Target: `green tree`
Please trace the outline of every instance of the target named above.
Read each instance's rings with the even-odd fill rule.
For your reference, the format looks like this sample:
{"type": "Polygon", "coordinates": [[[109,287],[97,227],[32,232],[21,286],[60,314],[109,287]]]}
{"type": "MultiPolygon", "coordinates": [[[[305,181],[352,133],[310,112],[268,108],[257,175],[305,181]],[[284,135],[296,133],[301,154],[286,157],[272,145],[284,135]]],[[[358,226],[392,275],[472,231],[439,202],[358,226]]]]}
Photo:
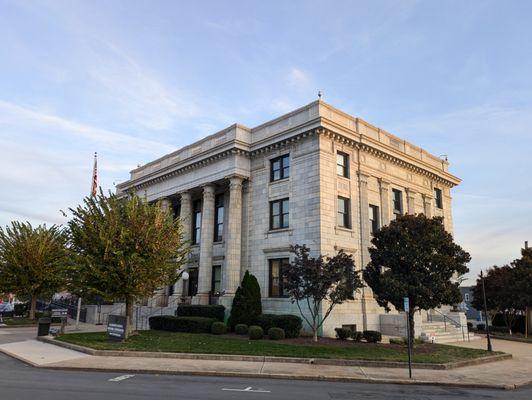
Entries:
{"type": "Polygon", "coordinates": [[[262,308],[260,286],[255,276],[247,271],[246,271],[241,284],[238,288],[233,299],[232,306],[228,323],[232,330],[236,324],[242,324],[251,325],[255,324],[257,318],[262,312],[262,308]]]}
{"type": "Polygon", "coordinates": [[[29,222],[23,223],[15,221],[4,229],[0,228],[0,291],[10,292],[22,296],[30,297],[30,305],[29,318],[34,319],[37,299],[44,296],[51,296],[64,285],[64,273],[66,264],[69,259],[69,254],[66,246],[67,236],[62,228],[55,225],[48,228],[44,225],[34,228],[29,222]]]}
{"type": "Polygon", "coordinates": [[[159,203],[151,204],[134,195],[119,197],[113,194],[106,197],[100,189],[99,195],[92,197],[86,197],[81,205],[71,210],[73,217],[69,222],[72,248],[77,255],[75,276],[71,279],[73,286],[78,286],[77,292],[83,292],[101,296],[109,300],[124,299],[126,303],[127,333],[132,331],[133,304],[139,299],[151,295],[156,289],[175,282],[180,277],[188,252],[188,246],[184,243],[180,219],[174,219],[170,212],[163,208],[159,203]]]}
{"type": "Polygon", "coordinates": [[[466,265],[470,260],[470,255],[454,242],[451,234],[445,231],[442,217],[428,218],[421,214],[400,216],[388,225],[376,232],[372,241],[373,246],[369,249],[371,260],[364,272],[364,279],[373,291],[379,305],[389,310],[390,304],[400,311],[404,311],[404,297],[408,297],[410,306],[408,314],[412,342],[415,334],[414,323],[414,313],[419,310],[426,310],[460,302],[461,298],[459,287],[462,275],[468,272],[466,265]]]}
{"type": "Polygon", "coordinates": [[[330,314],[335,306],[349,299],[354,299],[354,293],[364,285],[355,270],[355,266],[352,256],[341,251],[333,257],[325,257],[321,255],[317,258],[309,257],[310,249],[304,245],[291,246],[291,250],[295,255],[295,259],[282,272],[284,288],[289,295],[292,301],[296,303],[301,315],[313,331],[313,341],[318,342],[318,331],[330,314]],[[306,304],[310,318],[303,311],[301,303],[306,304]],[[322,316],[322,306],[325,306],[325,311],[322,316]]]}
{"type": "MultiPolygon", "coordinates": [[[[501,267],[495,266],[488,270],[484,279],[484,283],[486,298],[486,306],[488,310],[491,322],[498,313],[502,315],[509,334],[512,334],[512,330],[517,316],[525,313],[527,308],[532,304],[532,250],[527,248],[522,250],[522,258],[513,261],[510,265],[506,265],[501,267]]],[[[480,310],[484,309],[482,282],[479,277],[473,290],[473,298],[472,305],[476,308],[480,310]]]]}

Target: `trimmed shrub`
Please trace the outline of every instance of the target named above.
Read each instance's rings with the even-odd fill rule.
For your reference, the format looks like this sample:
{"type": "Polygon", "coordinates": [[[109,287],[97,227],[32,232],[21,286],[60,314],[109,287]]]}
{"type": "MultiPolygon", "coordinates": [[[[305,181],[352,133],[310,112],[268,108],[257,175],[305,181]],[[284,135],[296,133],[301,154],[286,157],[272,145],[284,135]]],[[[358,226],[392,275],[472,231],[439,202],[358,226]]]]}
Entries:
{"type": "Polygon", "coordinates": [[[176,317],[167,315],[165,316],[154,316],[149,318],[149,324],[151,329],[179,332],[196,333],[210,333],[212,324],[219,321],[213,318],[199,317],[176,317]]]}
{"type": "Polygon", "coordinates": [[[278,317],[274,314],[262,314],[257,317],[255,321],[256,325],[260,326],[263,330],[267,332],[270,328],[275,327],[277,327],[276,322],[276,317],[278,317]]]}
{"type": "Polygon", "coordinates": [[[201,317],[214,318],[219,321],[224,322],[225,318],[225,307],[222,305],[200,305],[182,304],[177,307],[176,313],[176,317],[201,317]]]}
{"type": "Polygon", "coordinates": [[[402,345],[406,344],[406,342],[405,338],[390,338],[389,341],[390,344],[402,345]]]}
{"type": "Polygon", "coordinates": [[[485,331],[486,325],[484,324],[477,324],[476,327],[478,331],[485,331]]]}
{"type": "Polygon", "coordinates": [[[363,331],[363,338],[369,343],[376,343],[381,342],[382,338],[382,337],[381,333],[377,331],[367,330],[365,331],[363,331]]]}
{"type": "Polygon", "coordinates": [[[211,333],[215,335],[221,335],[227,333],[227,327],[224,322],[216,321],[211,326],[211,333]]]}
{"type": "Polygon", "coordinates": [[[273,327],[282,328],[285,332],[286,338],[294,338],[299,337],[302,326],[302,320],[299,316],[287,314],[280,315],[272,314],[260,314],[256,319],[256,324],[262,327],[262,329],[266,332],[273,327]]]}
{"type": "Polygon", "coordinates": [[[269,338],[272,340],[280,340],[285,338],[285,331],[281,328],[272,327],[267,331],[268,333],[269,338]]]}
{"type": "Polygon", "coordinates": [[[282,328],[285,332],[286,338],[296,338],[300,336],[300,332],[302,328],[302,320],[299,316],[287,314],[282,315],[276,315],[274,320],[275,322],[275,327],[282,328]]]}
{"type": "Polygon", "coordinates": [[[246,271],[241,284],[236,291],[233,301],[230,315],[228,321],[229,326],[233,329],[238,324],[244,324],[251,325],[255,323],[257,318],[262,312],[262,308],[260,287],[255,276],[246,271]]]}
{"type": "Polygon", "coordinates": [[[363,333],[359,331],[352,331],[351,334],[351,338],[356,342],[361,342],[361,341],[363,337],[363,333]]]}
{"type": "Polygon", "coordinates": [[[239,324],[235,325],[235,333],[239,335],[247,335],[249,330],[248,325],[244,324],[239,324]]]}
{"type": "Polygon", "coordinates": [[[264,331],[263,330],[260,326],[253,325],[249,327],[249,339],[253,340],[257,340],[262,339],[264,335],[264,331]]]}
{"type": "Polygon", "coordinates": [[[25,316],[28,311],[29,307],[29,304],[27,303],[15,303],[14,306],[14,315],[17,316],[25,316]]]}
{"type": "Polygon", "coordinates": [[[473,328],[473,323],[471,322],[467,322],[467,324],[468,330],[472,330],[473,328]]]}
{"type": "Polygon", "coordinates": [[[344,328],[335,328],[336,335],[338,339],[343,340],[347,340],[350,336],[351,338],[351,330],[344,328]]]}

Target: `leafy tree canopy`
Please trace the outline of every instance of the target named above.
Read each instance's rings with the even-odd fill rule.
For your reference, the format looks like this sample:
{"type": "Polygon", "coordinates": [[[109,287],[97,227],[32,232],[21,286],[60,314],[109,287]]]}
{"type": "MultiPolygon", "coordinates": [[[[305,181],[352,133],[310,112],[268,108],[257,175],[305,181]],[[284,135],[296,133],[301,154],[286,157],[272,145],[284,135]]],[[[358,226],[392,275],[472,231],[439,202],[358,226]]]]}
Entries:
{"type": "Polygon", "coordinates": [[[461,276],[468,272],[466,265],[470,260],[470,255],[454,242],[452,235],[445,230],[442,217],[428,218],[421,214],[399,216],[387,226],[376,232],[372,241],[373,246],[369,249],[371,260],[364,272],[364,279],[374,292],[378,304],[387,309],[392,305],[399,311],[403,311],[404,297],[409,297],[410,307],[411,328],[413,329],[413,316],[416,310],[426,310],[439,307],[445,304],[455,304],[461,301],[459,286],[461,276]]]}
{"type": "Polygon", "coordinates": [[[295,258],[282,272],[284,288],[292,300],[296,303],[303,318],[313,330],[314,341],[317,341],[317,334],[319,329],[330,314],[336,305],[350,299],[354,299],[355,292],[363,286],[360,276],[355,271],[355,265],[352,256],[340,250],[337,255],[330,257],[319,256],[315,258],[310,256],[310,249],[304,245],[291,246],[291,251],[295,254],[295,258]],[[302,302],[306,306],[307,314],[301,306],[302,302]],[[322,315],[322,305],[325,309],[322,315]]]}
{"type": "Polygon", "coordinates": [[[37,297],[49,296],[61,289],[65,282],[65,268],[69,259],[69,253],[66,247],[67,237],[63,229],[55,225],[48,227],[41,225],[35,228],[28,222],[23,223],[15,221],[4,229],[0,227],[0,291],[15,293],[21,297],[27,297],[31,298],[30,318],[34,318],[37,297]]]}
{"type": "Polygon", "coordinates": [[[70,209],[74,217],[69,221],[72,248],[77,255],[76,266],[71,283],[77,291],[84,291],[101,296],[107,299],[126,299],[127,316],[132,317],[132,306],[135,300],[152,295],[156,289],[175,282],[182,272],[181,268],[188,253],[188,248],[183,241],[182,227],[179,219],[174,219],[172,215],[158,203],[151,204],[134,195],[119,197],[113,194],[105,196],[101,190],[97,196],[84,198],[83,204],[74,209],[70,209]]]}

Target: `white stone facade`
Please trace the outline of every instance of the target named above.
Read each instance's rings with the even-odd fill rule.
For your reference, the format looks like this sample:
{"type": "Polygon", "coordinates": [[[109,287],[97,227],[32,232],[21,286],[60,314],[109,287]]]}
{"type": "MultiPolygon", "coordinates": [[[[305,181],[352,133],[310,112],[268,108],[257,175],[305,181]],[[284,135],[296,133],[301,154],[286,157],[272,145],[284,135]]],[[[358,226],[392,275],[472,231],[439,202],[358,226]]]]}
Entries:
{"type": "MultiPolygon", "coordinates": [[[[264,312],[298,314],[297,307],[284,297],[270,297],[270,260],[290,258],[289,245],[306,244],[314,254],[332,255],[341,249],[354,255],[358,271],[368,263],[371,235],[370,204],[377,215],[379,226],[386,225],[394,216],[394,189],[400,191],[402,212],[443,216],[446,229],[452,232],[451,189],[461,181],[448,172],[448,162],[361,120],[344,113],[320,100],[252,129],[237,124],[132,171],[130,179],[118,186],[118,192],[132,190],[150,201],[159,200],[179,211],[184,224],[186,239],[193,241],[195,228],[201,228],[201,241],[191,245],[189,268],[193,280],[197,271],[197,294],[191,298],[192,302],[205,304],[212,300],[209,294],[215,287],[223,293],[217,300],[228,307],[246,269],[256,276],[261,287],[264,312]],[[271,229],[271,202],[288,198],[288,222],[281,229],[271,229]],[[271,181],[272,160],[285,155],[289,162],[288,178],[271,181]],[[349,207],[347,227],[337,226],[338,196],[345,198],[349,207]],[[216,199],[223,195],[223,221],[222,240],[216,241],[216,199]],[[347,155],[346,176],[340,176],[337,171],[337,152],[347,155]],[[222,280],[213,285],[213,266],[218,266],[222,280]],[[194,207],[201,212],[201,224],[194,225],[194,207]]],[[[353,301],[337,306],[323,327],[323,335],[334,335],[334,327],[356,324],[357,330],[370,329],[380,330],[380,315],[385,312],[375,303],[370,288],[365,288],[353,301]]],[[[176,299],[186,299],[191,288],[188,283],[177,282],[170,296],[176,299]]]]}

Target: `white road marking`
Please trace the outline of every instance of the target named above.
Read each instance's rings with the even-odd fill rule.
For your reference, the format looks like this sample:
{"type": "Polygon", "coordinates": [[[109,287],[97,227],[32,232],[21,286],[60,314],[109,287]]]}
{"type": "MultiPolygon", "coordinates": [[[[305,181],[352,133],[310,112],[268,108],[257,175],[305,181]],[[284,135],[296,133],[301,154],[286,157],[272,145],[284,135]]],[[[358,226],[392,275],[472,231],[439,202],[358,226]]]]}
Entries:
{"type": "Polygon", "coordinates": [[[118,382],[123,380],[128,379],[135,376],[136,375],[123,375],[113,378],[112,378],[107,381],[114,382],[118,382]]]}
{"type": "Polygon", "coordinates": [[[270,393],[270,391],[261,389],[252,389],[252,387],[248,387],[244,389],[225,388],[222,388],[223,391],[230,391],[245,392],[249,392],[266,393],[270,393]]]}

